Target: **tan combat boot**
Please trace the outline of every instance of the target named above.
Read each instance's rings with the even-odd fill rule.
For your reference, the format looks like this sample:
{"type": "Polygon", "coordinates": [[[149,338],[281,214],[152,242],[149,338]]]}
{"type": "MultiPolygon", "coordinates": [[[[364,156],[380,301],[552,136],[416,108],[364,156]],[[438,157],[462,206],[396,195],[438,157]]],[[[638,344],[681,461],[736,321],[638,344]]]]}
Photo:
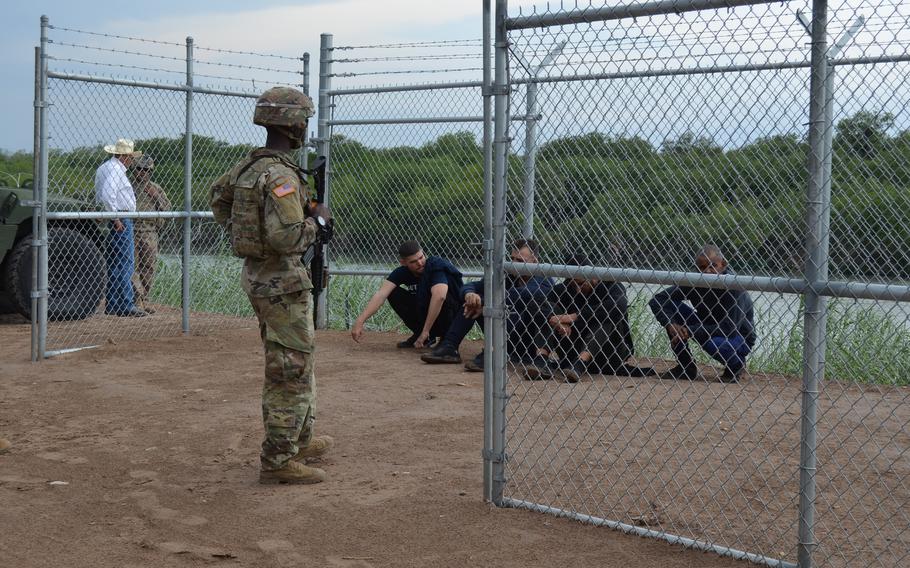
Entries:
{"type": "Polygon", "coordinates": [[[4,438],[0,438],[0,454],[6,453],[12,446],[12,445],[9,441],[4,438]]]}
{"type": "Polygon", "coordinates": [[[265,484],[277,484],[281,483],[290,484],[312,484],[319,483],[325,480],[326,476],[325,472],[320,469],[307,466],[296,461],[290,460],[282,469],[268,471],[264,470],[260,470],[260,483],[265,484]]]}
{"type": "Polygon", "coordinates": [[[308,459],[320,457],[329,451],[333,447],[334,443],[333,439],[329,436],[318,436],[311,439],[310,443],[305,447],[301,447],[296,455],[291,459],[294,461],[302,462],[308,459]]]}

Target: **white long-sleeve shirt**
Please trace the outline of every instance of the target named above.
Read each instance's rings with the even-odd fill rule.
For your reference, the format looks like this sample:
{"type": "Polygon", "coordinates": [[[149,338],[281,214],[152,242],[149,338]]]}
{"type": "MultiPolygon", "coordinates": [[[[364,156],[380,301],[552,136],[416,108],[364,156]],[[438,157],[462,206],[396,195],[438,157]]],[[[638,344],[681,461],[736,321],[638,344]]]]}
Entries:
{"type": "Polygon", "coordinates": [[[97,169],[95,177],[95,184],[96,200],[108,211],[120,211],[131,212],[136,211],[136,200],[134,190],[126,174],[127,168],[119,159],[113,157],[106,161],[97,169]]]}

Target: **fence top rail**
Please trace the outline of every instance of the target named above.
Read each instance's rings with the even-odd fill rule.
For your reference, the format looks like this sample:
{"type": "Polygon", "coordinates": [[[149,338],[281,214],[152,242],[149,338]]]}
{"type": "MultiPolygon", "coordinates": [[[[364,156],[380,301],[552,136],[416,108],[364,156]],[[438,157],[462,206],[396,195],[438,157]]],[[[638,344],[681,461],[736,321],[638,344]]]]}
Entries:
{"type": "Polygon", "coordinates": [[[470,88],[480,88],[484,85],[482,81],[467,81],[463,82],[433,83],[391,86],[382,86],[361,88],[331,89],[324,92],[329,96],[370,94],[403,92],[429,90],[440,90],[470,88]]]}
{"type": "Polygon", "coordinates": [[[160,211],[116,212],[107,211],[103,212],[84,212],[48,211],[47,216],[48,220],[84,220],[117,219],[126,218],[130,219],[187,218],[213,218],[213,213],[210,211],[170,211],[166,212],[160,211]]]}
{"type": "Polygon", "coordinates": [[[206,94],[256,99],[261,94],[239,92],[184,85],[185,84],[171,84],[96,76],[48,71],[47,77],[53,79],[97,83],[160,90],[166,90],[184,92],[191,91],[196,94],[206,94]]]}
{"type": "Polygon", "coordinates": [[[786,0],[657,0],[640,4],[613,6],[595,9],[585,9],[507,18],[504,23],[506,30],[512,30],[565,25],[634,18],[703,10],[730,8],[749,5],[779,3],[786,0]]]}

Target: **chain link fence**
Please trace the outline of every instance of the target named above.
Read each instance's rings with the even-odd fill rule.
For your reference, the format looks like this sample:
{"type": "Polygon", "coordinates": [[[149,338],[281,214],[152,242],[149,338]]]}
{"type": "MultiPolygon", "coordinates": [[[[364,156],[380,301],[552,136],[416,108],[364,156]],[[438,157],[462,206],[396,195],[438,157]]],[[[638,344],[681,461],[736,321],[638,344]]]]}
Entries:
{"type": "MultiPolygon", "coordinates": [[[[349,329],[385,276],[398,266],[397,250],[402,241],[418,240],[427,254],[448,258],[468,276],[478,276],[483,268],[483,117],[481,111],[481,41],[477,39],[432,41],[374,45],[334,45],[334,37],[322,35],[320,94],[325,115],[320,117],[320,153],[330,153],[330,205],[339,222],[330,248],[332,280],[327,293],[328,327],[349,329]],[[416,80],[420,82],[362,87],[355,84],[369,80],[416,80]],[[425,81],[443,76],[445,81],[425,81]]],[[[386,304],[367,323],[369,329],[407,331],[386,304]]]]}
{"type": "Polygon", "coordinates": [[[707,1],[639,3],[510,14],[505,2],[497,2],[496,130],[494,215],[506,219],[493,245],[504,252],[502,286],[491,307],[502,358],[493,360],[496,405],[489,461],[493,502],[560,515],[772,566],[903,566],[910,561],[910,293],[910,222],[908,76],[907,3],[882,0],[868,3],[810,2],[707,1]],[[540,250],[520,250],[531,237],[540,250]]]}
{"type": "Polygon", "coordinates": [[[264,140],[264,132],[251,122],[255,101],[264,86],[290,84],[307,89],[308,58],[249,53],[195,46],[189,37],[186,43],[171,43],[53,26],[43,18],[38,97],[40,143],[37,200],[46,204],[46,234],[20,240],[11,262],[22,266],[21,295],[26,298],[33,285],[29,267],[33,243],[46,266],[34,283],[35,358],[111,342],[190,332],[204,332],[224,323],[226,316],[253,316],[252,311],[237,282],[242,260],[232,257],[226,236],[211,218],[207,193],[213,181],[264,140]],[[137,162],[126,172],[135,191],[138,212],[133,215],[105,213],[96,196],[95,171],[111,156],[103,148],[121,138],[136,140],[135,148],[154,161],[148,179],[137,162]],[[119,240],[113,218],[132,219],[133,237],[119,240]],[[112,305],[129,292],[135,306],[149,314],[144,317],[125,317],[129,305],[112,305]],[[125,254],[132,247],[133,266],[119,271],[113,257],[125,254]],[[116,288],[127,280],[130,291],[116,288]],[[141,80],[121,74],[141,74],[141,80]]]}

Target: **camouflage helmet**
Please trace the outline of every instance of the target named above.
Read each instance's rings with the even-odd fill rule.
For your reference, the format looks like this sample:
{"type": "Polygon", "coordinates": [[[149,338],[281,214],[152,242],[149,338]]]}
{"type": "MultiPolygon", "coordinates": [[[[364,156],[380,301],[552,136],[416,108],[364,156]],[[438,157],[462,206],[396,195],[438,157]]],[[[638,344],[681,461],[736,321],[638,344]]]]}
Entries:
{"type": "Polygon", "coordinates": [[[287,87],[274,87],[264,92],[257,100],[253,121],[256,125],[267,126],[292,127],[304,128],[308,118],[314,115],[314,106],[312,100],[306,95],[295,89],[287,87]]]}

